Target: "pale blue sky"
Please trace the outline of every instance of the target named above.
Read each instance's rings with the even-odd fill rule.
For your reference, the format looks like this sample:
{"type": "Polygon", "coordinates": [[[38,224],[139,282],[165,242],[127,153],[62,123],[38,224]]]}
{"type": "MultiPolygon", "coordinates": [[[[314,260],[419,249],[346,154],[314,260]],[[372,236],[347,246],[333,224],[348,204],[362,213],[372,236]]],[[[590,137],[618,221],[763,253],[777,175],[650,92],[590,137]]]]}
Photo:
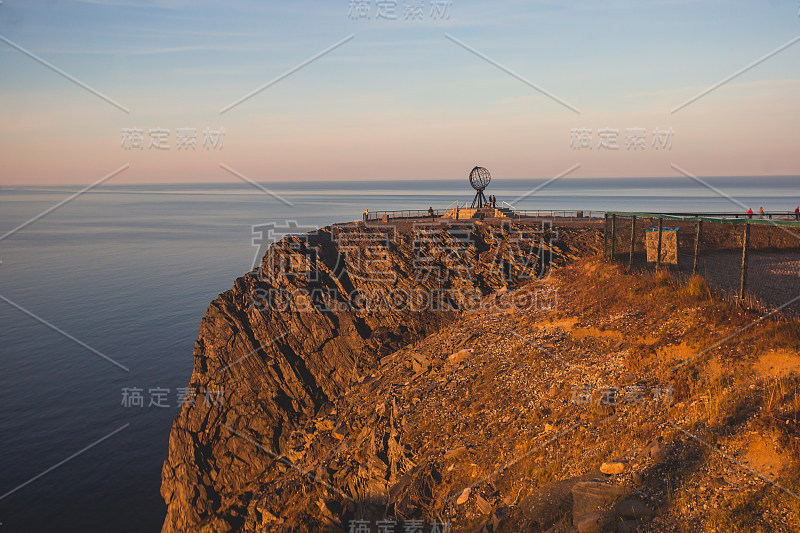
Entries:
{"type": "Polygon", "coordinates": [[[672,161],[699,174],[795,173],[800,80],[800,43],[795,44],[675,114],[669,110],[799,35],[798,1],[664,1],[484,2],[451,0],[445,21],[431,16],[432,0],[424,0],[423,20],[403,20],[404,0],[395,1],[397,20],[375,20],[377,1],[370,0],[370,20],[350,18],[350,1],[243,2],[96,0],[31,1],[5,0],[0,6],[0,34],[130,109],[127,115],[0,41],[0,154],[4,162],[0,183],[84,183],[130,161],[131,167],[119,181],[222,181],[219,161],[253,174],[256,179],[392,178],[402,165],[415,164],[425,177],[453,177],[480,160],[508,177],[550,176],[580,161],[582,175],[668,175],[672,161]],[[570,128],[673,127],[675,144],[670,153],[618,154],[581,153],[569,148],[570,128]],[[120,128],[188,127],[225,127],[225,149],[217,153],[134,153],[120,149],[120,128]],[[219,110],[352,33],[354,39],[221,116],[219,110]],[[581,110],[580,116],[445,38],[446,32],[581,110]]]}

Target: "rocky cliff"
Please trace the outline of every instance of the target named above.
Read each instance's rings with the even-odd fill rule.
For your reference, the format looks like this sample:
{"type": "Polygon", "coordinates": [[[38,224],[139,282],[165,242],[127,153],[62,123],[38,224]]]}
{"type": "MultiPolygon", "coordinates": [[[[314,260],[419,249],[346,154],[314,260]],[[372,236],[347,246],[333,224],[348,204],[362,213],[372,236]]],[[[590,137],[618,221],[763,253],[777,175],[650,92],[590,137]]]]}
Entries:
{"type": "MultiPolygon", "coordinates": [[[[477,224],[445,224],[377,226],[348,225],[329,227],[310,234],[286,236],[267,251],[259,268],[236,280],[234,286],[211,303],[203,319],[194,351],[194,367],[189,386],[197,395],[194,402],[187,402],[175,422],[169,439],[169,456],[163,467],[161,492],[169,508],[163,531],[252,529],[268,511],[258,507],[263,491],[277,491],[281,506],[290,506],[310,479],[301,475],[295,486],[280,478],[285,471],[303,472],[314,466],[300,450],[310,445],[302,439],[304,428],[323,413],[335,413],[335,401],[354,388],[368,388],[383,357],[448,326],[463,312],[494,291],[543,274],[551,264],[562,264],[575,255],[549,228],[510,225],[477,224]]],[[[378,464],[363,464],[340,489],[350,494],[342,503],[384,501],[388,490],[413,467],[390,430],[390,438],[363,434],[378,464]],[[375,468],[387,470],[376,478],[375,468]]],[[[339,521],[346,510],[341,507],[304,514],[300,505],[296,519],[310,529],[339,521]]],[[[345,430],[333,417],[320,426],[338,439],[345,430]]],[[[399,423],[386,407],[392,425],[399,423]]]]}
{"type": "Polygon", "coordinates": [[[430,227],[330,227],[314,235],[287,237],[267,251],[261,266],[212,303],[201,325],[191,385],[201,390],[225,390],[222,402],[188,404],[174,423],[161,491],[169,507],[163,531],[343,531],[356,533],[565,532],[800,531],[800,322],[768,316],[715,297],[700,278],[678,283],[668,272],[633,272],[595,256],[602,239],[595,226],[561,227],[556,232],[519,226],[434,226],[430,227]]]}

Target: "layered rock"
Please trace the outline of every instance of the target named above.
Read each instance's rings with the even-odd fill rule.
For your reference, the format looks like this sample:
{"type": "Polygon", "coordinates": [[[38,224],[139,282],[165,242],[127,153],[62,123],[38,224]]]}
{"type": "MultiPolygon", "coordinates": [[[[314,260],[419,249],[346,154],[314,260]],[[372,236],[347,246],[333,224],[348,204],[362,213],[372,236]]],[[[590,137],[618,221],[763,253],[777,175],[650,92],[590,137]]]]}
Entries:
{"type": "MultiPolygon", "coordinates": [[[[201,323],[194,351],[194,370],[188,387],[197,394],[194,402],[186,402],[171,431],[168,458],[163,467],[161,492],[169,508],[162,531],[222,531],[263,528],[277,519],[275,510],[264,509],[265,498],[290,506],[304,485],[283,473],[292,472],[302,481],[314,476],[315,463],[307,428],[313,419],[328,416],[316,433],[325,432],[329,448],[346,437],[336,425],[333,403],[353,388],[368,389],[382,358],[413,341],[441,329],[485,295],[523,279],[539,277],[553,263],[562,263],[572,256],[552,232],[516,225],[495,226],[480,223],[463,225],[432,224],[425,226],[332,226],[307,235],[289,235],[268,249],[259,268],[236,280],[234,286],[211,303],[201,323]]],[[[298,518],[308,530],[337,527],[348,506],[386,501],[391,490],[401,509],[404,495],[424,493],[426,480],[435,479],[438,474],[426,464],[415,465],[399,440],[394,406],[384,405],[376,411],[375,427],[366,427],[348,444],[363,451],[364,463],[353,471],[343,470],[336,475],[346,488],[320,481],[331,498],[321,498],[311,513],[298,503],[298,518]]],[[[417,361],[417,372],[427,368],[424,361],[417,361]]],[[[328,472],[319,472],[319,479],[332,479],[328,472]]]]}

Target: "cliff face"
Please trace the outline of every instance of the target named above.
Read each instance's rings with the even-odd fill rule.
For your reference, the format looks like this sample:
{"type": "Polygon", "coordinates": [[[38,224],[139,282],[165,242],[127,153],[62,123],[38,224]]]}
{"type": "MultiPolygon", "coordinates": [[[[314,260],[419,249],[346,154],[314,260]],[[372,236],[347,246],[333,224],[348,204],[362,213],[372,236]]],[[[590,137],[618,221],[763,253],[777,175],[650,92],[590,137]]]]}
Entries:
{"type": "Polygon", "coordinates": [[[560,229],[556,244],[520,228],[477,225],[465,236],[458,227],[418,231],[408,226],[391,235],[376,227],[329,228],[312,237],[290,237],[268,250],[259,273],[251,273],[211,304],[200,329],[191,386],[200,389],[196,404],[185,407],[173,426],[161,490],[169,508],[163,531],[197,531],[506,532],[800,531],[800,322],[765,318],[757,312],[714,298],[700,278],[679,284],[667,272],[639,275],[590,255],[599,252],[600,234],[589,225],[560,229]],[[552,248],[552,264],[564,265],[541,277],[542,262],[524,261],[552,248]],[[434,306],[403,302],[404,291],[420,296],[441,293],[434,306]],[[206,404],[201,391],[225,388],[222,402],[206,404]],[[281,295],[287,291],[296,296],[290,306],[281,295]]]}
{"type": "MultiPolygon", "coordinates": [[[[354,386],[367,387],[383,356],[446,326],[481,297],[524,278],[536,278],[552,262],[558,265],[571,257],[550,231],[513,225],[501,227],[480,223],[473,225],[366,227],[355,225],[332,227],[302,236],[287,236],[268,250],[259,269],[237,279],[233,287],[211,303],[201,323],[194,351],[194,368],[188,388],[197,392],[194,402],[186,402],[171,431],[168,458],[163,467],[161,491],[169,510],[162,531],[226,531],[259,526],[269,511],[257,508],[265,490],[279,490],[281,503],[289,506],[302,484],[279,489],[275,478],[288,470],[308,474],[316,465],[299,451],[310,443],[296,441],[314,417],[335,412],[334,403],[354,386]]],[[[370,473],[377,465],[366,465],[352,477],[344,503],[384,500],[388,489],[415,465],[398,447],[395,429],[387,438],[363,435],[387,475],[377,478],[370,473]]],[[[312,515],[301,519],[318,527],[338,523],[346,508],[329,509],[323,504],[312,515]]],[[[323,423],[334,439],[342,436],[335,417],[323,423]]]]}

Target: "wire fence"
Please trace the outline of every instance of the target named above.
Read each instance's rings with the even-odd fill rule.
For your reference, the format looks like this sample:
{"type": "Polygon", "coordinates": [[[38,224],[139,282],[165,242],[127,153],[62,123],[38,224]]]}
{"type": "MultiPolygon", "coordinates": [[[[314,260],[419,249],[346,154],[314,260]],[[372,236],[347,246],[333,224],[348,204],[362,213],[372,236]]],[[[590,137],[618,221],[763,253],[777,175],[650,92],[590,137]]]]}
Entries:
{"type": "Polygon", "coordinates": [[[604,257],[619,261],[632,268],[644,269],[665,268],[681,279],[695,274],[701,276],[712,291],[727,299],[741,301],[766,311],[778,311],[796,315],[800,314],[800,223],[794,213],[775,213],[749,216],[741,213],[652,213],[608,212],[604,218],[604,257]]]}

